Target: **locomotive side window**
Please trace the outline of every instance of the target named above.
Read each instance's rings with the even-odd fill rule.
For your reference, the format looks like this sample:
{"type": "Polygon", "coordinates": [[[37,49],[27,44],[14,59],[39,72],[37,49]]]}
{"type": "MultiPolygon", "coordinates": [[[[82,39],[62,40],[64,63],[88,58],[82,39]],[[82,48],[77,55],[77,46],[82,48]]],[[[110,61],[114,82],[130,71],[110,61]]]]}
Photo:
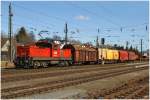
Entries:
{"type": "Polygon", "coordinates": [[[36,46],[43,48],[50,48],[51,46],[51,44],[50,43],[38,42],[40,43],[36,43],[36,46]]]}

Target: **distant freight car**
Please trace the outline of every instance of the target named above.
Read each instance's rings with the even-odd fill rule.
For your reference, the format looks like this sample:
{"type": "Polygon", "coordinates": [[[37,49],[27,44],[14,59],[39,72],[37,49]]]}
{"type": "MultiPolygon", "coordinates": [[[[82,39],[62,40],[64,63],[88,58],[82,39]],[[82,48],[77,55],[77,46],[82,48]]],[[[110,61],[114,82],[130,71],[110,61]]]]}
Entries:
{"type": "Polygon", "coordinates": [[[128,52],[129,56],[129,60],[128,58],[129,61],[133,61],[137,59],[138,57],[135,53],[135,52],[130,51],[128,52]]]}
{"type": "Polygon", "coordinates": [[[119,59],[119,51],[117,50],[113,50],[113,58],[116,63],[119,59]]]}
{"type": "Polygon", "coordinates": [[[107,59],[107,54],[106,50],[108,49],[102,48],[98,48],[98,58],[101,63],[102,58],[103,59],[107,59]]]}
{"type": "Polygon", "coordinates": [[[124,62],[128,61],[128,52],[124,50],[119,50],[119,60],[120,62],[124,62]]]}
{"type": "Polygon", "coordinates": [[[107,57],[106,59],[109,60],[110,63],[113,59],[114,61],[113,55],[113,51],[110,49],[106,49],[107,57]]]}
{"type": "Polygon", "coordinates": [[[75,64],[81,64],[96,63],[97,61],[97,52],[96,48],[88,46],[82,45],[74,45],[76,44],[73,45],[69,44],[71,45],[66,45],[65,44],[64,49],[67,48],[71,49],[72,57],[72,63],[75,64]]]}

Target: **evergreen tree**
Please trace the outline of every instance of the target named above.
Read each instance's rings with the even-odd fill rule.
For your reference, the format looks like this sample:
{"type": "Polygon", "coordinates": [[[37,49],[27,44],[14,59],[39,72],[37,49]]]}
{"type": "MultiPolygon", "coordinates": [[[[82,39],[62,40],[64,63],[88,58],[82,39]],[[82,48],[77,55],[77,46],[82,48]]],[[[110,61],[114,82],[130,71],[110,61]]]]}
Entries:
{"type": "Polygon", "coordinates": [[[35,41],[35,38],[33,33],[31,34],[32,33],[28,34],[25,28],[23,27],[22,26],[18,32],[15,37],[16,37],[16,41],[19,43],[24,43],[22,44],[33,42],[35,41]]]}

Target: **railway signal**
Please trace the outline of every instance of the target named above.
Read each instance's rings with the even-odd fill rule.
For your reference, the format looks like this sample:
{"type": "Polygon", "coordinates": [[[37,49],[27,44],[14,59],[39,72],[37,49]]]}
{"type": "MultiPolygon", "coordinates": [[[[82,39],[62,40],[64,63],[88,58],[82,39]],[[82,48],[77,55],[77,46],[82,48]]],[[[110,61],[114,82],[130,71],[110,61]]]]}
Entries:
{"type": "Polygon", "coordinates": [[[105,41],[105,39],[103,38],[101,38],[101,44],[104,45],[105,41]]]}

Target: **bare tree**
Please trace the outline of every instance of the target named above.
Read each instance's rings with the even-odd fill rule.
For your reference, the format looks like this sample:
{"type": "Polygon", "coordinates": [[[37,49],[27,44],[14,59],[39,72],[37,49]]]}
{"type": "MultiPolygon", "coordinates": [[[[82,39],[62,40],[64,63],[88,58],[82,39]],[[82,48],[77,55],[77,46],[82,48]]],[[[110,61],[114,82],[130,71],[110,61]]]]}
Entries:
{"type": "Polygon", "coordinates": [[[69,42],[72,44],[82,44],[81,41],[73,39],[69,39],[69,42]]]}
{"type": "Polygon", "coordinates": [[[32,40],[32,41],[36,41],[35,36],[33,33],[30,33],[29,36],[32,40]]]}
{"type": "Polygon", "coordinates": [[[83,43],[85,44],[83,45],[92,46],[94,45],[90,42],[86,42],[87,43],[83,43]]]}
{"type": "Polygon", "coordinates": [[[53,38],[51,39],[56,40],[61,40],[61,37],[57,35],[53,35],[53,38]]]}

